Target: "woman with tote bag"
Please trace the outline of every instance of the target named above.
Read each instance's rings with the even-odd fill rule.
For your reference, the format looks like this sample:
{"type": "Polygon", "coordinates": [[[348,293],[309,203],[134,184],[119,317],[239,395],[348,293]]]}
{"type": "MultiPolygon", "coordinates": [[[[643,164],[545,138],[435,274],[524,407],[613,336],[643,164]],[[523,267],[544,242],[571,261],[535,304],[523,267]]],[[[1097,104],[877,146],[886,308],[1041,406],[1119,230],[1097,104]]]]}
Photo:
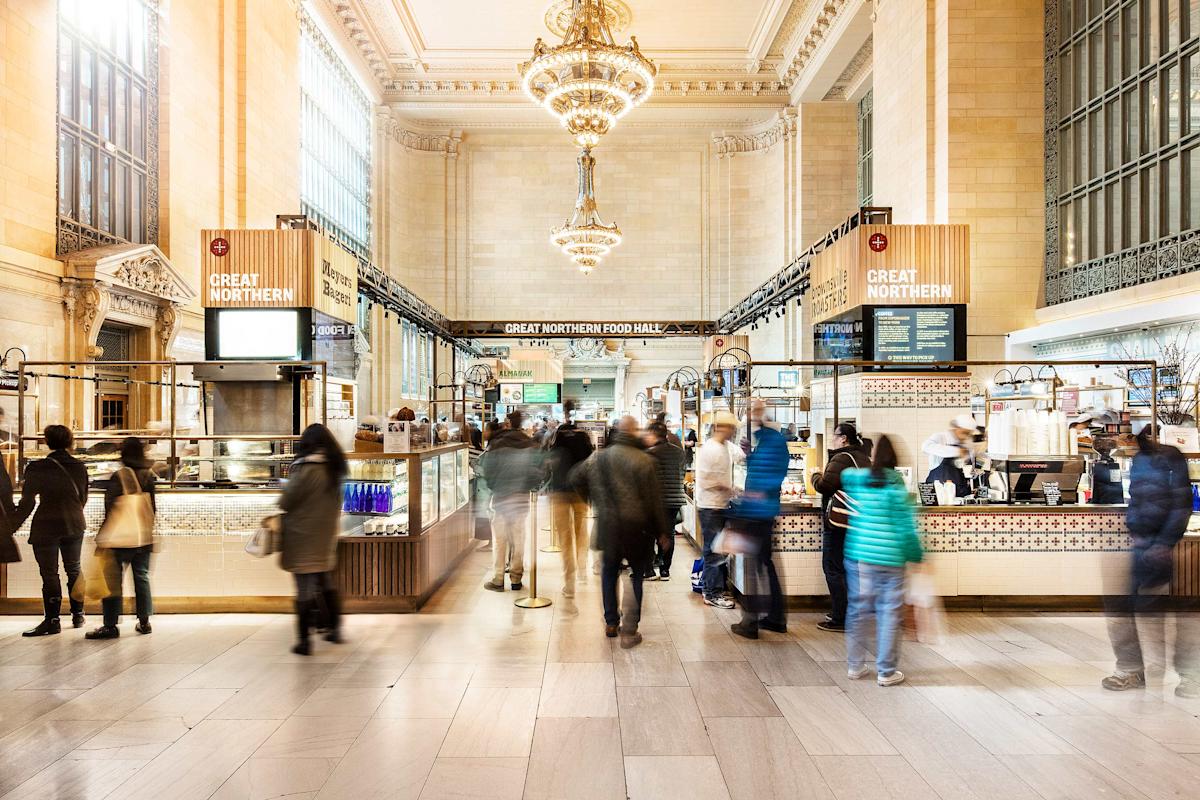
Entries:
{"type": "Polygon", "coordinates": [[[153,609],[149,573],[153,539],[155,508],[154,486],[155,478],[145,454],[144,443],[136,437],[127,437],[121,445],[121,467],[110,476],[105,494],[105,519],[96,537],[96,548],[108,550],[105,572],[105,581],[110,593],[102,599],[103,624],[84,636],[91,640],[118,638],[120,634],[118,624],[123,604],[123,583],[124,567],[128,564],[133,574],[138,622],[134,629],[141,634],[151,634],[150,616],[153,609]]]}

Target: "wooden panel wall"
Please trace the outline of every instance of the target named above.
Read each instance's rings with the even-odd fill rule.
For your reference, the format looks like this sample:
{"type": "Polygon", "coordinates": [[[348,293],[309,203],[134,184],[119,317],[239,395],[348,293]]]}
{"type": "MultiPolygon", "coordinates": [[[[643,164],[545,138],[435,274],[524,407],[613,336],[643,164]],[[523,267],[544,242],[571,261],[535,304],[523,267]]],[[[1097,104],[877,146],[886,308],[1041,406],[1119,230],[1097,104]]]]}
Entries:
{"type": "Polygon", "coordinates": [[[203,307],[236,308],[313,307],[313,272],[312,243],[315,232],[304,230],[258,230],[221,229],[201,231],[202,303],[203,307]],[[292,297],[287,300],[270,300],[223,299],[219,292],[222,286],[213,284],[223,275],[257,275],[257,288],[274,289],[292,289],[292,297]],[[228,240],[229,250],[224,256],[212,254],[210,245],[216,237],[228,240]]]}
{"type": "Polygon", "coordinates": [[[964,304],[970,302],[970,261],[969,228],[965,225],[864,225],[813,258],[810,295],[812,299],[813,321],[818,322],[837,316],[862,305],[929,305],[964,304]],[[868,297],[867,272],[875,269],[898,270],[916,270],[915,284],[950,284],[951,296],[923,298],[868,297]],[[870,237],[878,232],[887,237],[887,248],[879,252],[872,251],[868,244],[870,237]]]}
{"type": "Polygon", "coordinates": [[[1196,598],[1200,597],[1200,541],[1192,538],[1185,538],[1177,545],[1174,555],[1175,566],[1170,593],[1174,596],[1196,598]]]}

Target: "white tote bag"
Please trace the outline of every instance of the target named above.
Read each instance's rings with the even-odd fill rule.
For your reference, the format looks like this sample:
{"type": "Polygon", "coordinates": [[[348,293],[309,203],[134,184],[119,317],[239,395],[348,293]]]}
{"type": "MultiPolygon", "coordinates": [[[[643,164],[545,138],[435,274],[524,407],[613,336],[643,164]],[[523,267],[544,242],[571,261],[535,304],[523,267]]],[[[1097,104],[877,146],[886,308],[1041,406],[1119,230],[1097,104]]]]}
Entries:
{"type": "Polygon", "coordinates": [[[153,544],[154,512],[149,495],[143,492],[136,475],[132,469],[124,466],[115,473],[121,481],[123,492],[114,502],[96,537],[96,546],[104,548],[136,548],[153,544]]]}
{"type": "Polygon", "coordinates": [[[253,557],[260,558],[268,556],[281,550],[282,514],[276,514],[263,518],[259,528],[254,532],[244,548],[245,552],[253,557]]]}

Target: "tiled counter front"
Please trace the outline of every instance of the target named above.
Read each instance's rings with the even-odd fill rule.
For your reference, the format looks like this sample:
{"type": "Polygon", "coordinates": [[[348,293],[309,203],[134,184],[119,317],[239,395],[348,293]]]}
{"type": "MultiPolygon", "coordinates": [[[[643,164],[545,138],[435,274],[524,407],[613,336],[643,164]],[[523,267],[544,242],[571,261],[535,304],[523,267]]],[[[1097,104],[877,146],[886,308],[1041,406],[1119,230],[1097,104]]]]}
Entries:
{"type": "MultiPolygon", "coordinates": [[[[277,557],[254,558],[243,552],[248,538],[257,528],[262,518],[276,511],[277,493],[163,492],[157,494],[156,530],[159,546],[153,557],[151,578],[156,598],[289,597],[295,592],[291,576],[279,568],[277,557]]],[[[6,598],[41,598],[39,572],[27,540],[27,524],[16,536],[23,561],[7,565],[6,598]]],[[[85,554],[92,546],[92,540],[103,518],[103,495],[94,491],[89,497],[86,509],[89,534],[85,543],[85,554]]],[[[127,575],[126,596],[133,597],[131,578],[127,575]]]]}
{"type": "MultiPolygon", "coordinates": [[[[1098,509],[1063,507],[1057,510],[1022,507],[991,507],[984,509],[921,509],[918,515],[919,531],[941,595],[950,596],[999,596],[1038,595],[1080,596],[1105,594],[1122,585],[1127,568],[1130,539],[1124,525],[1124,508],[1098,509]]],[[[798,509],[778,517],[774,537],[775,559],[785,594],[792,596],[824,595],[828,592],[821,567],[821,519],[817,509],[798,509]]],[[[740,576],[735,568],[735,583],[741,586],[740,576]]]]}

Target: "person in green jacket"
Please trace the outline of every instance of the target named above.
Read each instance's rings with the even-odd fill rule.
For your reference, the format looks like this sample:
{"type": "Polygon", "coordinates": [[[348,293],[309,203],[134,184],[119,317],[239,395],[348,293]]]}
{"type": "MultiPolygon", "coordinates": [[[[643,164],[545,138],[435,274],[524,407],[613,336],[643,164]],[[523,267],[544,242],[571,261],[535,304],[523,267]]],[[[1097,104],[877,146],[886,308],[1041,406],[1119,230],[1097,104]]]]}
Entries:
{"type": "Polygon", "coordinates": [[[846,629],[849,679],[861,679],[867,675],[865,637],[869,615],[876,614],[877,642],[877,683],[883,687],[901,683],[905,677],[898,669],[900,613],[904,602],[906,565],[910,562],[921,562],[923,555],[916,527],[915,511],[903,478],[896,469],[897,458],[890,440],[885,435],[876,443],[871,469],[847,469],[841,473],[842,485],[851,502],[850,524],[845,545],[849,598],[846,629]]]}

